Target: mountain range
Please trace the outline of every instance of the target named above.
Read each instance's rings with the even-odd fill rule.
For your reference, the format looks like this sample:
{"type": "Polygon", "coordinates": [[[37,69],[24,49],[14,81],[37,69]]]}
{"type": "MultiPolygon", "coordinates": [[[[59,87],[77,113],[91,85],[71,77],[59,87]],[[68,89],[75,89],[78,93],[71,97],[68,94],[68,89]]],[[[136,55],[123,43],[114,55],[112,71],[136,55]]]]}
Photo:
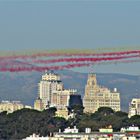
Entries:
{"type": "MultiPolygon", "coordinates": [[[[0,72],[0,100],[19,100],[24,104],[31,105],[33,106],[34,101],[38,95],[38,84],[41,79],[41,75],[45,73],[37,72],[28,72],[12,73],[8,72],[4,73],[0,72]]],[[[125,74],[97,73],[96,72],[97,77],[97,81],[99,85],[106,87],[107,87],[112,90],[116,87],[120,93],[121,101],[121,107],[123,111],[128,111],[128,105],[132,98],[140,98],[140,76],[129,75],[125,74]]],[[[60,74],[62,82],[64,83],[64,87],[67,89],[72,88],[77,89],[79,94],[84,95],[85,87],[87,80],[88,73],[82,73],[69,70],[63,70],[61,71],[56,71],[56,73],[60,74]]]]}

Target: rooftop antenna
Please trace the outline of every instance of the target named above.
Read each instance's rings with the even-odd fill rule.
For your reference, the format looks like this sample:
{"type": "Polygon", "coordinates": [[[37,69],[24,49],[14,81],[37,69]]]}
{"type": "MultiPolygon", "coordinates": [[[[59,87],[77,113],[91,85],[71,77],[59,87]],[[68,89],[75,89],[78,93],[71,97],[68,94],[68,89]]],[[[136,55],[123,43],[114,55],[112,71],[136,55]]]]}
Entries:
{"type": "Polygon", "coordinates": [[[91,74],[95,74],[94,69],[94,64],[93,64],[89,66],[89,73],[91,74]]]}

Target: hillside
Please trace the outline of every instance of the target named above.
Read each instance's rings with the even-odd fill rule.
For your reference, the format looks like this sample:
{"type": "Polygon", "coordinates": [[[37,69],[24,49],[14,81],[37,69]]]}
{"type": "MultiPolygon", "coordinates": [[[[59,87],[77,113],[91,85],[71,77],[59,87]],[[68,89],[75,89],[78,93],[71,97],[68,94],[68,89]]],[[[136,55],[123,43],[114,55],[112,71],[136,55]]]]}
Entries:
{"type": "MultiPolygon", "coordinates": [[[[21,72],[23,73],[0,73],[0,100],[20,100],[25,104],[33,105],[33,103],[38,93],[38,82],[40,81],[42,73],[36,72],[29,73],[25,72],[21,72]]],[[[127,111],[129,102],[133,97],[139,97],[140,99],[140,76],[136,76],[121,74],[98,74],[97,72],[97,80],[100,85],[113,89],[114,87],[118,88],[118,90],[121,94],[121,103],[122,109],[123,111],[127,111]]],[[[57,71],[61,76],[62,80],[64,83],[65,88],[74,88],[78,89],[78,92],[83,96],[87,79],[87,74],[85,73],[81,73],[68,70],[64,70],[62,71],[57,71]]]]}

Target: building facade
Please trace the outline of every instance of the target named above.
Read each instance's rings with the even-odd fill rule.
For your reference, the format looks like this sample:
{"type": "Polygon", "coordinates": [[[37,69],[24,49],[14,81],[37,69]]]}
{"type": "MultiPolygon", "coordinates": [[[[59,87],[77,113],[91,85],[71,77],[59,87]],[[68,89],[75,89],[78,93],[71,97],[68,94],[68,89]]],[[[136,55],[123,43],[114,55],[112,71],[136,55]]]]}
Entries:
{"type": "Polygon", "coordinates": [[[60,79],[60,76],[56,74],[53,72],[48,72],[43,75],[41,80],[38,85],[39,86],[38,90],[39,88],[38,95],[39,93],[39,97],[42,101],[44,107],[42,108],[46,108],[46,106],[51,104],[51,100],[53,91],[62,90],[63,90],[63,85],[60,79]]]}
{"type": "Polygon", "coordinates": [[[3,101],[1,102],[0,103],[0,112],[7,111],[7,113],[11,113],[17,110],[19,110],[23,108],[24,108],[24,107],[23,103],[22,105],[20,101],[10,101],[12,102],[8,101],[3,101]]]}
{"type": "Polygon", "coordinates": [[[39,97],[35,100],[34,105],[34,109],[41,110],[42,110],[49,107],[56,107],[57,111],[57,115],[60,116],[68,116],[68,112],[67,108],[69,105],[70,96],[72,95],[76,95],[77,94],[77,90],[73,89],[64,89],[64,87],[59,75],[54,73],[55,72],[46,72],[42,77],[41,81],[39,83],[39,97]]]}
{"type": "Polygon", "coordinates": [[[42,111],[44,109],[44,105],[41,99],[39,97],[35,100],[34,105],[34,109],[42,111]]]}
{"type": "Polygon", "coordinates": [[[89,113],[93,113],[99,109],[97,108],[104,107],[109,107],[113,109],[115,111],[120,111],[120,93],[118,93],[116,87],[113,92],[107,88],[99,86],[97,83],[96,74],[89,74],[88,77],[87,83],[85,87],[85,94],[83,99],[84,111],[89,113]]]}
{"type": "Polygon", "coordinates": [[[66,90],[68,89],[63,89],[65,90],[55,91],[52,93],[52,99],[51,104],[52,106],[56,106],[58,108],[62,108],[70,106],[69,105],[70,95],[75,95],[77,92],[77,90],[71,89],[66,90]]]}
{"type": "Polygon", "coordinates": [[[130,104],[129,105],[129,117],[131,117],[135,115],[140,115],[140,98],[133,98],[130,104]]]}

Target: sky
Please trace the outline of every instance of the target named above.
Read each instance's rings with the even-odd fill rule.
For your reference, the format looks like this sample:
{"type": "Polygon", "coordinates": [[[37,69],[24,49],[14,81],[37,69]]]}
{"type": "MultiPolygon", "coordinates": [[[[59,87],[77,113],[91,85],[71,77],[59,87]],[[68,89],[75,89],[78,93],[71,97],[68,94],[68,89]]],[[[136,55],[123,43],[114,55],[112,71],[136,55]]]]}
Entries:
{"type": "MultiPolygon", "coordinates": [[[[81,49],[113,48],[126,48],[128,47],[133,49],[136,45],[139,49],[140,47],[140,1],[138,0],[97,0],[58,0],[18,0],[0,0],[0,51],[17,51],[27,50],[60,49],[70,49],[74,48],[81,49]]],[[[94,66],[90,68],[82,68],[74,69],[83,72],[92,70],[96,72],[113,73],[124,73],[129,74],[140,75],[140,63],[134,63],[132,64],[119,64],[94,66]]]]}

